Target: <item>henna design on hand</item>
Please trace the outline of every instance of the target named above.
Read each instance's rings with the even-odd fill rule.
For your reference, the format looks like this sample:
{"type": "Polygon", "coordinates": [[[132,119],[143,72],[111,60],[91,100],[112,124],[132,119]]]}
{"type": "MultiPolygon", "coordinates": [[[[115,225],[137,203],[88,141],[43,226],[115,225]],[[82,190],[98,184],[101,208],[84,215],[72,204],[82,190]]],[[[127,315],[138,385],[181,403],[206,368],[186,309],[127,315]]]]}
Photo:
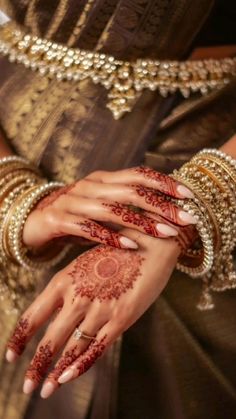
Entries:
{"type": "Polygon", "coordinates": [[[187,225],[189,226],[183,226],[178,228],[178,236],[174,237],[174,239],[178,245],[178,246],[180,250],[180,255],[181,257],[184,253],[185,255],[186,250],[190,248],[198,237],[198,231],[197,231],[195,226],[191,225],[187,225]]]}
{"type": "Polygon", "coordinates": [[[142,273],[140,269],[144,258],[134,252],[127,250],[125,251],[112,248],[107,248],[104,246],[99,246],[79,256],[73,263],[71,271],[67,273],[72,279],[72,283],[74,286],[74,294],[73,303],[77,296],[86,297],[92,301],[96,298],[101,302],[105,300],[117,299],[124,293],[133,288],[134,283],[142,273]]]}
{"type": "Polygon", "coordinates": [[[21,355],[25,348],[27,342],[29,327],[29,321],[28,317],[24,317],[19,320],[19,321],[14,331],[12,336],[9,341],[7,345],[7,347],[15,352],[16,354],[21,355]]]}
{"type": "Polygon", "coordinates": [[[52,192],[48,195],[43,198],[43,199],[39,201],[35,208],[36,209],[42,210],[47,207],[48,207],[54,203],[59,197],[68,193],[71,189],[75,187],[76,182],[73,183],[62,187],[52,192]]]}
{"type": "Polygon", "coordinates": [[[26,378],[27,378],[37,383],[39,383],[41,380],[45,375],[52,361],[53,356],[53,352],[51,347],[51,343],[50,341],[44,345],[41,345],[38,349],[26,373],[26,378]]]}
{"type": "Polygon", "coordinates": [[[144,178],[148,179],[149,180],[153,180],[154,182],[159,184],[159,187],[162,192],[173,197],[176,197],[176,183],[172,178],[165,174],[154,171],[154,170],[147,167],[141,166],[142,167],[135,168],[136,173],[138,173],[144,176],[144,178]]]}
{"type": "Polygon", "coordinates": [[[99,341],[95,339],[90,345],[86,351],[79,357],[77,365],[77,372],[76,377],[78,377],[88,371],[99,357],[101,357],[105,350],[107,345],[106,346],[105,341],[107,337],[107,335],[106,335],[101,339],[99,341]]]}
{"type": "Polygon", "coordinates": [[[113,203],[115,204],[106,204],[104,203],[103,205],[109,208],[113,214],[114,214],[122,219],[125,223],[137,226],[137,227],[141,227],[145,233],[151,236],[155,237],[159,237],[160,235],[156,229],[157,221],[147,216],[142,215],[140,212],[136,212],[133,210],[117,202],[113,203]]]}
{"type": "Polygon", "coordinates": [[[179,223],[178,218],[178,214],[179,210],[177,206],[170,201],[168,196],[165,196],[160,192],[154,189],[145,187],[141,185],[132,185],[132,186],[140,197],[145,199],[145,202],[155,208],[160,208],[162,213],[162,216],[174,223],[178,224],[179,223]]]}
{"type": "Polygon", "coordinates": [[[78,358],[79,354],[79,347],[80,346],[76,345],[64,353],[55,366],[55,367],[49,374],[47,378],[49,380],[53,380],[57,381],[57,380],[64,371],[78,358]]]}
{"type": "Polygon", "coordinates": [[[124,247],[121,245],[119,233],[118,234],[99,224],[89,220],[84,220],[86,221],[76,223],[76,225],[78,225],[82,231],[89,235],[92,239],[99,239],[100,242],[110,246],[122,249],[124,247]]]}

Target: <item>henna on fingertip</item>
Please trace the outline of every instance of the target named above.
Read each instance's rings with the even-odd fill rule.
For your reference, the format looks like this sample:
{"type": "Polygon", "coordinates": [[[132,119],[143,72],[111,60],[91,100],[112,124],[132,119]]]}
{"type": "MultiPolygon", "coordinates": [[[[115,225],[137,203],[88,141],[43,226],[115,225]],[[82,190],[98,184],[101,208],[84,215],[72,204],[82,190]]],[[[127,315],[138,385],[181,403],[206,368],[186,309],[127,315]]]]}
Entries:
{"type": "Polygon", "coordinates": [[[154,188],[156,187],[162,192],[173,197],[180,198],[193,198],[194,196],[192,192],[187,188],[167,175],[156,171],[148,167],[140,166],[141,167],[134,168],[135,172],[141,175],[152,183],[154,188]]]}
{"type": "Polygon", "coordinates": [[[6,358],[8,362],[13,362],[16,358],[22,354],[25,348],[30,335],[30,324],[29,320],[30,316],[28,315],[29,316],[22,317],[18,322],[12,335],[7,344],[7,347],[6,358]]]}
{"type": "Polygon", "coordinates": [[[81,231],[85,234],[87,238],[89,238],[94,241],[94,240],[102,244],[105,244],[109,246],[121,249],[138,249],[138,244],[134,241],[128,238],[117,233],[110,229],[90,220],[84,220],[86,221],[76,222],[76,223],[81,231]]]}
{"type": "Polygon", "coordinates": [[[143,215],[143,213],[137,211],[119,203],[120,202],[116,202],[111,204],[102,204],[106,207],[117,217],[121,218],[123,225],[127,224],[128,227],[135,227],[146,234],[153,237],[158,238],[163,238],[178,235],[177,231],[173,228],[169,226],[165,227],[164,223],[164,219],[161,221],[157,222],[157,219],[151,218],[153,217],[143,215]]]}
{"type": "Polygon", "coordinates": [[[99,358],[102,356],[107,346],[105,342],[107,338],[107,335],[105,335],[99,340],[96,339],[90,344],[88,348],[78,359],[78,360],[71,364],[69,368],[66,369],[58,379],[58,383],[61,384],[67,383],[73,379],[77,378],[89,370],[97,360],[99,358]]]}
{"type": "Polygon", "coordinates": [[[196,224],[197,220],[193,216],[186,212],[181,209],[171,201],[169,196],[165,196],[163,193],[151,188],[144,187],[143,185],[130,185],[135,190],[139,197],[144,199],[144,202],[149,205],[153,208],[157,209],[158,213],[168,220],[177,225],[196,224]]]}

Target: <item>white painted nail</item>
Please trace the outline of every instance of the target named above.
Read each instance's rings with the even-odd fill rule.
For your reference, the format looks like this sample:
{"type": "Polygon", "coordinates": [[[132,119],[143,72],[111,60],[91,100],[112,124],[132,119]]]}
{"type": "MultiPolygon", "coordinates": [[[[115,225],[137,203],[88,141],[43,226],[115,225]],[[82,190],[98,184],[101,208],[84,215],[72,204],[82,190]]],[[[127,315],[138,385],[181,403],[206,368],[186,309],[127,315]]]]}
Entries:
{"type": "Polygon", "coordinates": [[[192,198],[190,199],[194,198],[194,195],[192,191],[183,185],[178,185],[177,188],[177,192],[183,197],[188,198],[192,198]]]}
{"type": "Polygon", "coordinates": [[[176,230],[168,225],[160,223],[159,222],[156,226],[157,231],[158,231],[162,234],[166,235],[167,236],[177,236],[178,234],[177,230],[176,230]]]}
{"type": "Polygon", "coordinates": [[[15,361],[16,360],[18,356],[13,350],[9,349],[8,349],[6,353],[6,360],[11,363],[15,361]]]}
{"type": "Polygon", "coordinates": [[[197,222],[196,218],[192,215],[184,211],[179,211],[178,215],[179,219],[185,223],[190,224],[196,224],[197,222]]]}
{"type": "Polygon", "coordinates": [[[24,380],[23,391],[26,395],[27,394],[33,393],[32,392],[35,388],[36,387],[36,383],[33,381],[29,379],[24,380]]]}
{"type": "Polygon", "coordinates": [[[55,389],[55,384],[54,384],[51,382],[46,382],[43,386],[41,390],[40,396],[44,399],[48,398],[53,393],[55,389]]]}
{"type": "Polygon", "coordinates": [[[130,239],[126,237],[122,236],[121,235],[120,240],[121,245],[127,248],[136,249],[138,249],[138,247],[137,243],[136,243],[130,239]]]}
{"type": "Polygon", "coordinates": [[[71,368],[63,372],[63,374],[58,378],[58,382],[61,384],[63,384],[67,382],[73,378],[74,374],[74,370],[71,368]]]}

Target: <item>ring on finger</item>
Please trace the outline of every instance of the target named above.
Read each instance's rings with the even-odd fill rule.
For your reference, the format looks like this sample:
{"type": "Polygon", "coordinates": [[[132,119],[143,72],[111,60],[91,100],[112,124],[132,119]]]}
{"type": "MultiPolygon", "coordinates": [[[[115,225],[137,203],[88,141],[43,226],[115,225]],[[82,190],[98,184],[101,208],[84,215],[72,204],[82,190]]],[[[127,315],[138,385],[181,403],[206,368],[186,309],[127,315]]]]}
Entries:
{"type": "Polygon", "coordinates": [[[84,333],[78,328],[76,328],[74,334],[74,338],[78,341],[82,338],[90,340],[94,340],[95,338],[95,336],[90,336],[84,333]]]}

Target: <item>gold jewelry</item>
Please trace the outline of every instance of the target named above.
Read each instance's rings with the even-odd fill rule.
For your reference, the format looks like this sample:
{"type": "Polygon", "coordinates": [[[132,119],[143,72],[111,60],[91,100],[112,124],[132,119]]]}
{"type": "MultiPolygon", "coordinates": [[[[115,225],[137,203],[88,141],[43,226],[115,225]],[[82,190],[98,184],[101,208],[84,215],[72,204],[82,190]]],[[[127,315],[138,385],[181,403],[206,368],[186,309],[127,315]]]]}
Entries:
{"type": "Polygon", "coordinates": [[[51,182],[37,185],[27,190],[14,201],[8,220],[6,241],[8,244],[11,254],[15,261],[26,269],[43,269],[51,267],[58,263],[65,255],[71,247],[70,245],[66,246],[60,251],[54,247],[52,250],[57,254],[53,256],[47,252],[47,255],[33,254],[30,249],[24,246],[22,238],[24,225],[27,218],[33,207],[44,197],[53,191],[65,185],[59,182],[51,182]]]}
{"type": "Polygon", "coordinates": [[[79,81],[89,78],[95,83],[99,83],[109,90],[107,107],[111,110],[115,119],[119,119],[125,112],[130,112],[143,89],[148,89],[152,91],[158,90],[161,95],[165,97],[170,93],[181,92],[184,97],[188,97],[192,93],[198,92],[205,94],[214,89],[221,88],[231,80],[236,74],[236,58],[227,58],[220,60],[212,60],[165,61],[146,59],[139,59],[133,62],[118,60],[107,54],[68,47],[24,32],[17,27],[12,21],[2,26],[0,30],[0,53],[8,57],[11,62],[21,63],[26,67],[39,72],[40,74],[55,77],[59,80],[79,81]]]}
{"type": "MultiPolygon", "coordinates": [[[[201,253],[195,251],[195,249],[190,249],[182,255],[177,265],[177,268],[193,277],[200,277],[208,272],[212,268],[214,257],[214,237],[212,229],[212,225],[209,221],[209,215],[205,213],[203,217],[200,207],[200,201],[195,197],[193,201],[189,200],[187,201],[179,200],[175,201],[177,205],[182,207],[184,211],[186,211],[197,219],[196,227],[198,231],[202,246],[202,250],[201,253]]],[[[182,178],[176,175],[173,177],[177,180],[179,180],[189,188],[189,183],[185,182],[182,178]]],[[[191,189],[195,191],[192,186],[191,189]]]]}
{"type": "Polygon", "coordinates": [[[74,338],[78,341],[82,338],[90,340],[94,340],[96,336],[90,336],[84,333],[78,328],[76,328],[74,334],[74,338]]]}
{"type": "MultiPolygon", "coordinates": [[[[71,247],[71,244],[61,250],[61,245],[53,246],[49,243],[40,249],[36,251],[23,245],[22,240],[23,225],[28,211],[32,208],[39,198],[48,193],[53,184],[46,183],[46,179],[43,179],[38,169],[25,159],[17,156],[10,156],[0,159],[0,262],[0,299],[8,303],[8,307],[7,311],[11,314],[17,312],[21,307],[21,295],[24,293],[31,294],[35,289],[39,269],[32,271],[33,266],[38,268],[49,267],[61,260],[71,247]],[[38,191],[37,197],[32,191],[38,191]],[[25,269],[28,263],[28,270],[25,269]],[[44,191],[41,188],[43,185],[44,191]]],[[[53,188],[63,186],[64,184],[55,183],[53,188]]]]}
{"type": "Polygon", "coordinates": [[[8,188],[8,194],[6,198],[5,197],[4,202],[0,209],[0,239],[2,256],[8,259],[9,252],[8,251],[6,245],[5,247],[4,234],[4,228],[5,220],[7,216],[8,212],[11,207],[13,203],[17,198],[23,192],[33,185],[35,180],[25,182],[23,182],[27,179],[21,177],[21,179],[16,178],[14,183],[12,181],[12,185],[8,188]]]}
{"type": "MultiPolygon", "coordinates": [[[[207,149],[194,156],[191,161],[182,166],[180,170],[174,172],[173,177],[182,182],[191,189],[197,198],[190,202],[190,208],[186,203],[182,202],[182,206],[186,212],[196,203],[200,212],[199,217],[205,225],[211,221],[213,235],[218,235],[220,240],[214,240],[213,263],[208,265],[203,273],[203,293],[198,307],[201,309],[208,309],[214,306],[210,292],[211,290],[220,291],[236,287],[236,275],[234,271],[232,253],[236,243],[236,185],[235,181],[236,167],[236,162],[230,157],[218,151],[207,149]]],[[[193,276],[195,271],[192,272],[192,264],[199,260],[200,265],[203,264],[206,254],[206,246],[202,249],[186,251],[184,257],[187,261],[187,266],[182,266],[182,259],[178,265],[179,269],[193,276]],[[203,261],[201,263],[201,257],[203,257],[203,261]]],[[[201,231],[197,223],[197,229],[200,235],[201,231]]]]}

